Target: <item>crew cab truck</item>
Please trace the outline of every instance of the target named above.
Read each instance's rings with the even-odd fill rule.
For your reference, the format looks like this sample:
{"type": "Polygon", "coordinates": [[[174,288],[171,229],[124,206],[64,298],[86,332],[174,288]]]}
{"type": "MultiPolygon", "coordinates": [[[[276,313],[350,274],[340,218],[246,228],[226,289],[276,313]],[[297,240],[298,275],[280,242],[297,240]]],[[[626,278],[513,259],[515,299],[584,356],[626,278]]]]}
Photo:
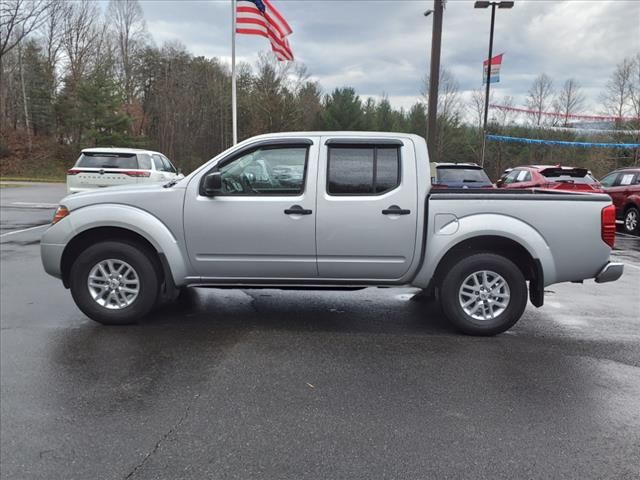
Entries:
{"type": "Polygon", "coordinates": [[[131,324],[145,315],[164,297],[172,298],[185,287],[355,289],[373,287],[414,286],[439,299],[445,314],[462,333],[491,336],[511,328],[522,315],[529,298],[534,306],[543,305],[544,287],[559,282],[614,281],[623,274],[623,264],[609,262],[615,236],[615,210],[608,195],[561,192],[456,189],[431,193],[429,159],[425,140],[417,135],[370,132],[274,133],[251,138],[218,155],[185,178],[164,184],[117,187],[65,197],[41,242],[43,268],[69,288],[78,307],[89,317],[103,324],[131,324]]]}

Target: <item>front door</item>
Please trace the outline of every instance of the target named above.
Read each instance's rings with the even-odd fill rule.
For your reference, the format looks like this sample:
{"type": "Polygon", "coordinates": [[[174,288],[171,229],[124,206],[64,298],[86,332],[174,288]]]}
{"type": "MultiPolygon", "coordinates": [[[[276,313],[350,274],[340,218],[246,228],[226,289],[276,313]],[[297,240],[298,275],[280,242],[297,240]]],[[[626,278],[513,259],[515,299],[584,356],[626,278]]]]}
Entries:
{"type": "Polygon", "coordinates": [[[340,279],[391,280],[401,278],[409,269],[413,260],[416,242],[417,216],[418,205],[416,163],[413,145],[410,141],[389,139],[367,141],[362,139],[355,140],[322,138],[318,173],[317,224],[317,247],[319,276],[324,279],[340,279]]]}
{"type": "Polygon", "coordinates": [[[224,159],[213,169],[221,172],[223,191],[212,197],[203,195],[201,186],[204,176],[195,178],[189,185],[185,202],[184,219],[185,236],[190,259],[201,277],[239,279],[244,278],[277,279],[317,277],[315,234],[316,211],[315,200],[318,147],[309,139],[294,139],[289,143],[262,144],[256,147],[246,149],[228,159],[224,159]]]}

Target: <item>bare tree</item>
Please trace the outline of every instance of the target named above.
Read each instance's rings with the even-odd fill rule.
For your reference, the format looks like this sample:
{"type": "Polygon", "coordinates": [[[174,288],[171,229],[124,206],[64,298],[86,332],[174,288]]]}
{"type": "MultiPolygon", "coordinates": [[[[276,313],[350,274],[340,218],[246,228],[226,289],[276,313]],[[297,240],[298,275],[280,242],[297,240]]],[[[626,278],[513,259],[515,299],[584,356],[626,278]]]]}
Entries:
{"type": "MultiPolygon", "coordinates": [[[[486,93],[484,88],[480,87],[472,92],[471,98],[468,106],[471,111],[473,116],[477,123],[478,129],[481,130],[483,125],[485,103],[485,99],[486,93]]],[[[494,103],[494,95],[491,91],[489,98],[489,104],[494,103]]]]}
{"type": "MultiPolygon", "coordinates": [[[[441,68],[440,73],[439,85],[438,102],[437,108],[438,112],[438,118],[448,123],[458,123],[462,115],[463,103],[460,97],[459,84],[453,75],[445,68],[441,68]]],[[[422,95],[426,104],[428,104],[429,78],[428,75],[423,83],[422,95]]]]}
{"type": "Polygon", "coordinates": [[[70,13],[70,4],[60,1],[53,3],[43,24],[40,30],[47,62],[47,73],[49,77],[50,85],[50,95],[53,96],[57,87],[58,74],[57,69],[60,58],[60,52],[62,48],[62,43],[64,35],[64,23],[65,19],[70,13]]]}
{"type": "Polygon", "coordinates": [[[632,82],[632,78],[634,67],[634,61],[630,58],[625,58],[616,68],[605,87],[604,93],[602,96],[602,102],[607,112],[612,115],[618,117],[623,117],[626,113],[632,102],[632,95],[633,89],[632,82]]]}
{"type": "Polygon", "coordinates": [[[505,126],[512,122],[516,114],[511,108],[515,107],[515,100],[513,96],[504,96],[500,103],[505,108],[497,109],[496,119],[500,125],[505,126]]]}
{"type": "Polygon", "coordinates": [[[100,16],[97,4],[89,0],[82,0],[79,2],[70,4],[70,8],[64,23],[64,32],[62,42],[62,46],[68,62],[68,68],[70,77],[73,83],[76,83],[83,75],[90,62],[95,56],[96,51],[99,47],[103,31],[98,23],[100,16]]]}
{"type": "Polygon", "coordinates": [[[26,37],[40,26],[44,19],[46,12],[50,7],[53,0],[2,0],[0,3],[0,131],[4,130],[6,114],[6,101],[8,93],[5,78],[5,67],[3,61],[7,54],[21,42],[26,37]]]}
{"type": "MultiPolygon", "coordinates": [[[[436,126],[436,158],[443,158],[451,138],[450,132],[460,126],[464,105],[460,97],[459,84],[453,75],[443,67],[440,72],[439,89],[437,107],[438,112],[436,126]]],[[[428,105],[429,78],[427,77],[423,85],[423,97],[426,104],[428,105]]]]}
{"type": "Polygon", "coordinates": [[[108,11],[110,23],[115,33],[117,43],[116,48],[118,53],[119,73],[120,79],[123,86],[127,101],[131,102],[136,93],[136,89],[134,83],[134,56],[144,45],[147,35],[145,22],[142,9],[138,0],[110,0],[108,11]]]}
{"type": "Polygon", "coordinates": [[[637,122],[640,121],[640,53],[636,53],[633,63],[632,73],[630,85],[630,101],[632,108],[633,114],[637,122]]]}
{"type": "Polygon", "coordinates": [[[581,90],[580,84],[574,79],[567,79],[554,102],[554,110],[560,114],[559,116],[564,126],[567,126],[570,116],[577,113],[584,107],[585,97],[581,90]]]}
{"type": "Polygon", "coordinates": [[[534,123],[537,125],[541,124],[544,113],[550,104],[551,104],[554,92],[553,89],[553,83],[550,77],[544,73],[535,79],[528,93],[527,102],[528,108],[534,111],[533,116],[534,123]]]}
{"type": "Polygon", "coordinates": [[[15,47],[27,36],[41,25],[45,18],[45,14],[52,4],[52,0],[3,0],[0,3],[0,60],[7,53],[15,47]]]}

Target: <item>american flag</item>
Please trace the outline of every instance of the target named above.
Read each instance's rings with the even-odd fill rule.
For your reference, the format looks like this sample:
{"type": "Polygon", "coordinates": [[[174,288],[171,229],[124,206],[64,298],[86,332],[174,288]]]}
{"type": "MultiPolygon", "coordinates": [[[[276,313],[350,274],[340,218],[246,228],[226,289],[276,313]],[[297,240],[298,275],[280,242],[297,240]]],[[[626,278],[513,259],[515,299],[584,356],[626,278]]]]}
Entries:
{"type": "Polygon", "coordinates": [[[283,61],[292,61],[294,58],[287,37],[292,31],[289,25],[284,18],[272,4],[269,0],[238,0],[236,10],[236,32],[239,34],[260,35],[266,38],[270,41],[271,47],[278,60],[283,61]]]}

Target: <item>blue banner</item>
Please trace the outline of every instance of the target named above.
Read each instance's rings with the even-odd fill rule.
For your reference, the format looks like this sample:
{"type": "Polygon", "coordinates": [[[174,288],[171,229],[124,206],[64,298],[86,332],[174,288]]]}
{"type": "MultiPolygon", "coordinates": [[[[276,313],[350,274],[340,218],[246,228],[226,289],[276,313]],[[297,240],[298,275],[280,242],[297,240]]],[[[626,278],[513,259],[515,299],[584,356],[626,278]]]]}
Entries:
{"type": "Polygon", "coordinates": [[[640,148],[640,143],[604,143],[582,142],[577,142],[554,140],[534,139],[496,135],[487,135],[487,140],[502,142],[517,143],[540,145],[550,145],[566,147],[591,148],[623,148],[625,149],[640,148]]]}

